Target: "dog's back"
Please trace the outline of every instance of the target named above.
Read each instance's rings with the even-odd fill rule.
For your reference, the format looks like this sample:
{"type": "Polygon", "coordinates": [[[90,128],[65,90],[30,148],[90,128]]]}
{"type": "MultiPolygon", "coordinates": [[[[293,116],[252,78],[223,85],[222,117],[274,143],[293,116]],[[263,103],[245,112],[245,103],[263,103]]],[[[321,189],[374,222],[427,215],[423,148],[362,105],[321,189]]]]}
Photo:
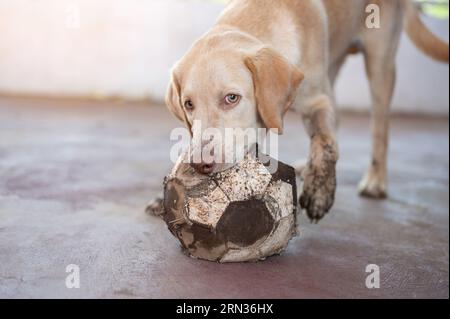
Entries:
{"type": "Polygon", "coordinates": [[[289,11],[294,17],[301,30],[306,30],[306,36],[310,45],[317,37],[316,32],[326,23],[328,34],[330,56],[337,59],[349,50],[354,50],[355,41],[360,40],[365,36],[370,36],[374,33],[367,24],[367,19],[371,12],[371,8],[376,7],[380,16],[381,25],[376,31],[380,33],[392,33],[398,28],[404,29],[413,42],[422,52],[436,60],[448,62],[448,44],[439,39],[427,29],[420,19],[419,13],[411,0],[233,0],[220,18],[219,23],[223,22],[237,26],[258,37],[264,37],[271,33],[271,29],[276,29],[276,25],[269,21],[277,21],[276,17],[283,11],[289,11]]]}

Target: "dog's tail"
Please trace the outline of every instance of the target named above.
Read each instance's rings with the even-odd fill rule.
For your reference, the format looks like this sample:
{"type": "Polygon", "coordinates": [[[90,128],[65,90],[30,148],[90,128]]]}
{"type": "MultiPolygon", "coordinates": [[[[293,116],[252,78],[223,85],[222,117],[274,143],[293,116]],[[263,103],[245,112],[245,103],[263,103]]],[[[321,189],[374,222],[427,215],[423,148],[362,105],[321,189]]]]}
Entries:
{"type": "Polygon", "coordinates": [[[417,9],[411,0],[402,0],[402,4],[405,12],[405,23],[404,28],[409,37],[418,48],[424,53],[434,59],[443,62],[449,62],[449,45],[440,39],[427,28],[421,20],[417,9]]]}

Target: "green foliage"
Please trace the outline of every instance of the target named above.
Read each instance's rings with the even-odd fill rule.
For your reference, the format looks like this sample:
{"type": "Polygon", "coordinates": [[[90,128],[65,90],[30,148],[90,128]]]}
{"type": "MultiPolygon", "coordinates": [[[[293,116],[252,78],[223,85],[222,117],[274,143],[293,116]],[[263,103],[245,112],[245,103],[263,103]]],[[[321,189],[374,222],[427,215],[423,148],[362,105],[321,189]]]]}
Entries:
{"type": "Polygon", "coordinates": [[[425,14],[438,19],[448,19],[449,17],[449,1],[447,0],[415,0],[420,6],[422,10],[425,14]]]}

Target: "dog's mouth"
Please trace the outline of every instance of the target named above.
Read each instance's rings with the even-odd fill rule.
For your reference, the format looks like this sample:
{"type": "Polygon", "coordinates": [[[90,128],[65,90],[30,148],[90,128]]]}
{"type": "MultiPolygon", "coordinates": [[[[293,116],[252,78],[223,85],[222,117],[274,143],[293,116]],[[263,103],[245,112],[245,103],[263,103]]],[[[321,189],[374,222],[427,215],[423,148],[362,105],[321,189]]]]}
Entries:
{"type": "Polygon", "coordinates": [[[214,161],[195,163],[191,162],[190,166],[195,169],[196,172],[203,175],[211,175],[220,173],[228,170],[236,166],[250,154],[257,158],[259,154],[257,154],[259,150],[257,142],[251,146],[246,147],[245,151],[241,153],[242,154],[236,157],[233,157],[233,161],[226,161],[225,156],[221,159],[217,159],[217,157],[214,161]]]}

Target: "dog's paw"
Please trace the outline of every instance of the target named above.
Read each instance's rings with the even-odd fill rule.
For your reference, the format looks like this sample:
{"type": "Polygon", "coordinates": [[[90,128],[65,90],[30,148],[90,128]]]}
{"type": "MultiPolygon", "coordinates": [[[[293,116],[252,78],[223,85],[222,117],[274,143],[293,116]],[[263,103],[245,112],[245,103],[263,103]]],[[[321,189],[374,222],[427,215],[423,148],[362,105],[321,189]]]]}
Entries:
{"type": "Polygon", "coordinates": [[[313,223],[318,223],[330,210],[333,205],[335,196],[336,186],[336,180],[335,167],[333,166],[324,171],[309,168],[306,168],[303,174],[304,183],[303,188],[303,192],[299,201],[301,208],[305,209],[308,216],[313,223]]]}
{"type": "Polygon", "coordinates": [[[376,199],[383,199],[387,198],[387,190],[385,178],[383,178],[381,174],[372,169],[370,169],[365,175],[361,181],[358,188],[359,194],[364,197],[376,199]]]}
{"type": "Polygon", "coordinates": [[[146,208],[145,211],[148,215],[160,217],[162,216],[164,212],[163,205],[163,199],[159,197],[150,202],[146,208]]]}

